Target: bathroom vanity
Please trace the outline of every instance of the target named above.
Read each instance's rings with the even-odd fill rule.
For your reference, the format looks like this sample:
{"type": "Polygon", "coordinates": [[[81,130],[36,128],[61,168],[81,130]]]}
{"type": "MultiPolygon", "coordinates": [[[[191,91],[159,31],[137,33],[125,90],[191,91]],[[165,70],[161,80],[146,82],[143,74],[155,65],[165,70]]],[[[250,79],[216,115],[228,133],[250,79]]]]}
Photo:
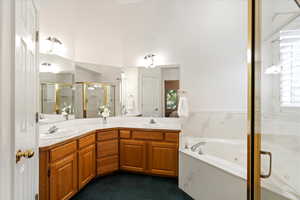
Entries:
{"type": "Polygon", "coordinates": [[[154,127],[143,127],[143,124],[136,127],[132,124],[130,125],[115,124],[104,127],[90,127],[88,132],[81,131],[65,139],[61,139],[54,141],[52,139],[42,140],[40,150],[40,200],[54,200],[69,199],[74,195],[94,178],[98,176],[102,176],[120,170],[145,174],[174,177],[178,177],[178,153],[180,128],[176,128],[168,129],[162,125],[154,127]]]}

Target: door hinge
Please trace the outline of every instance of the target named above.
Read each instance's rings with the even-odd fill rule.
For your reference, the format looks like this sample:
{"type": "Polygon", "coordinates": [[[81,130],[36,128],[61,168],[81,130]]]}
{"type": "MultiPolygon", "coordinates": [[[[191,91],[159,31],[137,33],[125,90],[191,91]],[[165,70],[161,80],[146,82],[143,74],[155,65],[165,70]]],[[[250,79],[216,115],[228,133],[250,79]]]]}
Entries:
{"type": "Polygon", "coordinates": [[[36,38],[36,42],[39,42],[39,31],[36,31],[36,37],[35,40],[36,38]]]}
{"type": "Polygon", "coordinates": [[[49,168],[48,171],[48,177],[50,177],[51,173],[49,168]]]}
{"type": "Polygon", "coordinates": [[[36,194],[35,196],[35,200],[39,200],[39,194],[36,194]]]}
{"type": "Polygon", "coordinates": [[[39,123],[39,118],[40,116],[38,112],[36,112],[35,117],[36,124],[37,123],[39,123]]]}

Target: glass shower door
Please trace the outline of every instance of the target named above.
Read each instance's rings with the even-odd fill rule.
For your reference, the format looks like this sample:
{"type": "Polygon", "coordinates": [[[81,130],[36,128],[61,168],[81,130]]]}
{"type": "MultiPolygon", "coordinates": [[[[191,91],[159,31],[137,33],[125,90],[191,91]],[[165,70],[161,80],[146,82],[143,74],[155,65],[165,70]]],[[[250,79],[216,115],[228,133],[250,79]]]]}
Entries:
{"type": "Polygon", "coordinates": [[[249,112],[249,137],[248,149],[249,153],[248,166],[249,171],[248,178],[248,200],[299,200],[300,198],[300,126],[300,9],[297,5],[294,0],[249,0],[250,13],[249,17],[250,21],[249,52],[249,77],[249,112]]]}

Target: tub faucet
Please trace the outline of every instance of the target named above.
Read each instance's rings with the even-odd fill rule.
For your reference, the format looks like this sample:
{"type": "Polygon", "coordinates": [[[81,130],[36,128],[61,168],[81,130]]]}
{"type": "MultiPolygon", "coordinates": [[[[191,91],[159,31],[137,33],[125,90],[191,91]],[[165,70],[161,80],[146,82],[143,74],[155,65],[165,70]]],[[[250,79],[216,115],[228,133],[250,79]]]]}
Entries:
{"type": "Polygon", "coordinates": [[[200,148],[198,153],[199,155],[203,155],[204,154],[201,148],[200,148]]]}
{"type": "MultiPolygon", "coordinates": [[[[204,145],[207,143],[205,142],[200,142],[198,143],[197,143],[191,147],[191,151],[195,152],[199,147],[204,145]]],[[[200,152],[199,153],[200,155],[200,152]]]]}

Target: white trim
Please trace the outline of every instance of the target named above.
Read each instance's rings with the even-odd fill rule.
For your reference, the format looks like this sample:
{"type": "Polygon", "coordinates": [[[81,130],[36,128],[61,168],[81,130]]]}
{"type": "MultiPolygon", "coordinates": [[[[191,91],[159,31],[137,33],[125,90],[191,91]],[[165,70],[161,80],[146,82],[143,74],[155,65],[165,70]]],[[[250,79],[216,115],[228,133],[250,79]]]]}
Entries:
{"type": "Polygon", "coordinates": [[[13,127],[14,111],[12,101],[13,103],[13,84],[14,80],[13,76],[14,56],[14,14],[15,0],[0,0],[0,158],[1,162],[0,171],[0,199],[14,200],[13,188],[14,182],[14,140],[13,127]]]}

